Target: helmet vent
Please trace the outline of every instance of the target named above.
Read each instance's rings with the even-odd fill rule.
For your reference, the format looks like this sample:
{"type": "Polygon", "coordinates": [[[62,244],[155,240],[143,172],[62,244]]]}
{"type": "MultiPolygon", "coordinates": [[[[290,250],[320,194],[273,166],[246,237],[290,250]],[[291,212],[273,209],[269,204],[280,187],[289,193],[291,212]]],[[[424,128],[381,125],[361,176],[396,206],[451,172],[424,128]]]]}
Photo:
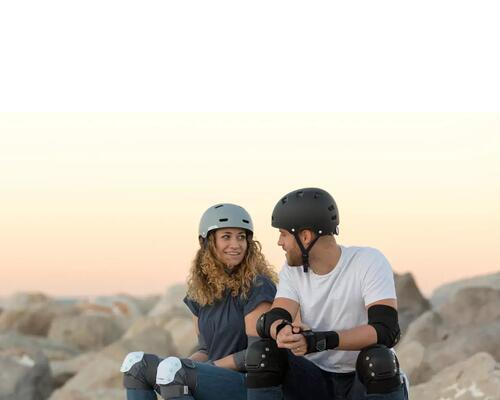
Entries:
{"type": "Polygon", "coordinates": [[[299,191],[298,193],[297,191],[297,196],[298,198],[302,198],[304,194],[304,192],[303,191],[299,191]]]}
{"type": "Polygon", "coordinates": [[[282,198],[281,202],[283,203],[281,204],[286,204],[288,200],[288,197],[283,197],[285,198],[282,198]]]}
{"type": "Polygon", "coordinates": [[[243,222],[248,224],[250,222],[248,220],[244,219],[242,219],[243,222]]]}
{"type": "Polygon", "coordinates": [[[337,218],[337,216],[335,215],[331,217],[331,220],[336,220],[337,218]]]}
{"type": "Polygon", "coordinates": [[[316,199],[322,196],[322,193],[318,192],[315,192],[314,195],[314,199],[316,199]]]}
{"type": "Polygon", "coordinates": [[[217,209],[224,206],[223,204],[219,205],[218,205],[213,208],[217,209]]]}
{"type": "Polygon", "coordinates": [[[332,205],[331,204],[328,208],[329,211],[333,211],[334,210],[334,206],[332,205]]]}
{"type": "Polygon", "coordinates": [[[223,218],[219,219],[219,222],[227,222],[228,220],[228,218],[223,218]]]}

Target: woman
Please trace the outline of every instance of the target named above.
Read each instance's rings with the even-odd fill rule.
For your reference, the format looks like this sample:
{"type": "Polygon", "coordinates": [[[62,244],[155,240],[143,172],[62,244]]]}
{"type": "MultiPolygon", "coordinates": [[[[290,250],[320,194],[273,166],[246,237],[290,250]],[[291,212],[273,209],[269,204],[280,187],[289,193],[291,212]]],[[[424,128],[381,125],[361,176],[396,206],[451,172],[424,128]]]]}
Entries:
{"type": "Polygon", "coordinates": [[[147,400],[156,399],[155,390],[165,399],[189,399],[206,400],[227,398],[237,400],[246,398],[244,354],[249,341],[257,340],[256,323],[259,316],[268,310],[275,296],[277,277],[262,254],[259,242],[253,240],[253,225],[250,215],[240,206],[225,203],[210,207],[202,216],[199,228],[200,248],[197,253],[190,272],[187,295],[184,301],[193,314],[199,341],[199,349],[187,359],[169,357],[163,360],[155,355],[138,352],[131,353],[125,358],[121,370],[124,374],[124,381],[128,400],[147,400]]]}

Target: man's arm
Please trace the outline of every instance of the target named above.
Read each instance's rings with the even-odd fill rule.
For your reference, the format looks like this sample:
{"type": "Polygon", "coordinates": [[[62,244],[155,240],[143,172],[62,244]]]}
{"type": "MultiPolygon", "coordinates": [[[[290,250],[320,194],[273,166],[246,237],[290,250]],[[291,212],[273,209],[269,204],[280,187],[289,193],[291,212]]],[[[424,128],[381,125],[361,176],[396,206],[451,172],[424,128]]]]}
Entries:
{"type": "MultiPolygon", "coordinates": [[[[323,350],[333,349],[340,350],[359,350],[379,342],[380,340],[377,330],[383,335],[385,332],[385,327],[377,321],[370,321],[370,318],[368,324],[337,332],[324,332],[328,337],[325,342],[334,346],[324,348],[323,350]],[[336,336],[338,334],[338,343],[336,336]]],[[[293,333],[291,328],[286,327],[280,332],[277,342],[279,348],[289,348],[296,356],[304,355],[309,351],[310,353],[312,349],[308,348],[308,342],[303,334],[298,332],[294,327],[293,333]]],[[[367,310],[374,306],[388,306],[396,316],[395,324],[398,331],[397,322],[397,303],[396,299],[384,299],[372,303],[366,306],[367,310]]],[[[298,328],[300,325],[293,325],[298,328]]],[[[313,340],[310,336],[309,341],[313,340]]],[[[300,328],[305,328],[301,325],[300,328]]],[[[368,311],[369,315],[372,313],[368,311]]]]}
{"type": "MultiPolygon", "coordinates": [[[[347,330],[338,332],[339,336],[339,344],[337,348],[339,350],[360,350],[370,345],[375,344],[379,341],[377,331],[373,325],[366,324],[347,330]]],[[[391,307],[397,311],[397,303],[396,299],[384,299],[372,303],[366,306],[367,311],[371,307],[377,305],[383,305],[391,307]]]]}

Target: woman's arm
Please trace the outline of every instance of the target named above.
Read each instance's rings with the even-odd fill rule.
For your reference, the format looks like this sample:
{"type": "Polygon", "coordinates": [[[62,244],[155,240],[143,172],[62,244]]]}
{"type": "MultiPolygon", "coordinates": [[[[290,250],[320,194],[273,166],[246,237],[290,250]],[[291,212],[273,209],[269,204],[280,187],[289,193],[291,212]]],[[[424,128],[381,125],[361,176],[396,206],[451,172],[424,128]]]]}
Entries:
{"type": "Polygon", "coordinates": [[[207,350],[204,346],[200,339],[200,334],[198,324],[198,318],[195,316],[193,316],[193,320],[195,328],[196,333],[198,337],[199,349],[188,358],[192,359],[194,361],[204,362],[208,361],[208,355],[207,350]]]}
{"type": "MultiPolygon", "coordinates": [[[[267,302],[262,302],[253,310],[245,316],[245,329],[247,336],[252,337],[258,337],[256,329],[256,324],[258,319],[263,313],[268,311],[271,307],[271,303],[267,302]]],[[[227,356],[221,359],[214,361],[214,364],[219,367],[235,370],[239,370],[236,364],[235,359],[235,353],[227,356]]]]}

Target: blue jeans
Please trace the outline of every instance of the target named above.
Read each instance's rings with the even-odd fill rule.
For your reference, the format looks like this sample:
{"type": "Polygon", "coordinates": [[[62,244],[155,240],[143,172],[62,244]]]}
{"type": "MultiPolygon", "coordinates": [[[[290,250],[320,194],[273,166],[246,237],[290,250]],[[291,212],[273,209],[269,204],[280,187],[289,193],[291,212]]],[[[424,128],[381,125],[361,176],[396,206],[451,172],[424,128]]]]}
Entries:
{"type": "MultiPolygon", "coordinates": [[[[176,397],[175,400],[281,400],[306,400],[310,399],[319,400],[409,400],[404,384],[398,389],[390,393],[367,395],[363,386],[354,373],[340,374],[328,372],[321,369],[304,357],[297,357],[289,353],[288,357],[289,367],[283,386],[247,390],[245,382],[245,374],[204,363],[195,362],[197,376],[196,387],[191,390],[192,394],[176,397]]],[[[127,392],[127,400],[153,400],[157,398],[154,390],[147,391],[143,390],[129,390],[127,392]]]]}

